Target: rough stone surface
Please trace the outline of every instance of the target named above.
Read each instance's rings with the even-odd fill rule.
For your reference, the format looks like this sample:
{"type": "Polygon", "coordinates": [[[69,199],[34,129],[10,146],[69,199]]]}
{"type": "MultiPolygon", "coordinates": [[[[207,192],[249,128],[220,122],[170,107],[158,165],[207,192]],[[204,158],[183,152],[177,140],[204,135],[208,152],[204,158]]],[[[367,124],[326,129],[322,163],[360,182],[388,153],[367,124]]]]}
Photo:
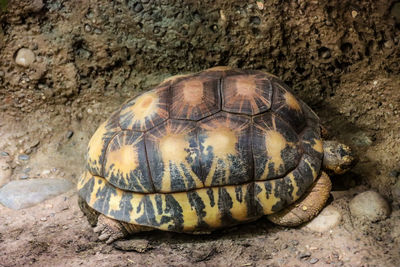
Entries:
{"type": "Polygon", "coordinates": [[[305,226],[306,228],[316,232],[325,232],[333,228],[340,223],[342,216],[339,210],[333,206],[329,206],[325,207],[321,212],[321,213],[305,226]]]}
{"type": "Polygon", "coordinates": [[[351,200],[349,205],[350,211],[352,216],[362,219],[366,221],[374,222],[385,219],[389,216],[391,211],[390,207],[388,203],[381,195],[374,191],[367,191],[357,195],[351,200]]]}
{"type": "Polygon", "coordinates": [[[43,179],[35,179],[12,181],[7,184],[0,189],[0,203],[9,208],[16,210],[32,206],[52,197],[56,196],[69,190],[73,187],[72,183],[66,180],[62,179],[49,179],[45,178],[43,179]]]}

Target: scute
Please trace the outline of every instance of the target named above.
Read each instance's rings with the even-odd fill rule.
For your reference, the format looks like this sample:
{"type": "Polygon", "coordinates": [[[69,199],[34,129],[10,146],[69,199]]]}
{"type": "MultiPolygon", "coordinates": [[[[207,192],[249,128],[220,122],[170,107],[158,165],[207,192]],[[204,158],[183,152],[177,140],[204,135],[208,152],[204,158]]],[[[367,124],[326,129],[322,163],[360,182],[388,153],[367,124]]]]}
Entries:
{"type": "Polygon", "coordinates": [[[180,119],[199,120],[207,116],[214,114],[220,110],[220,104],[219,83],[220,85],[219,79],[212,77],[194,75],[180,81],[171,86],[171,96],[172,100],[171,109],[171,118],[176,119],[180,119]]]}
{"type": "Polygon", "coordinates": [[[293,95],[283,82],[276,79],[273,79],[272,83],[274,88],[274,96],[271,108],[271,110],[275,113],[280,117],[287,121],[290,126],[298,133],[302,131],[306,125],[307,121],[307,117],[305,115],[303,111],[301,102],[293,95]]]}
{"type": "Polygon", "coordinates": [[[200,122],[198,126],[199,130],[198,138],[200,145],[200,157],[203,181],[205,186],[230,185],[237,184],[241,184],[252,180],[252,159],[250,133],[250,119],[243,116],[228,114],[230,113],[221,112],[200,122]]]}
{"type": "Polygon", "coordinates": [[[120,126],[123,130],[146,131],[153,127],[158,125],[167,119],[168,119],[169,115],[168,109],[169,87],[167,86],[161,86],[140,95],[136,97],[124,105],[121,109],[119,122],[120,126]]]}
{"type": "Polygon", "coordinates": [[[117,187],[128,191],[146,193],[154,192],[153,185],[151,180],[146,158],[146,152],[144,142],[144,134],[139,132],[127,131],[121,131],[112,138],[107,148],[103,168],[103,175],[107,181],[117,187]]]}
{"type": "Polygon", "coordinates": [[[291,126],[282,119],[272,113],[267,113],[255,117],[253,127],[252,138],[255,175],[254,179],[257,181],[271,179],[275,179],[283,176],[298,165],[300,159],[302,154],[298,136],[291,126]]]}
{"type": "Polygon", "coordinates": [[[147,132],[145,137],[146,141],[147,152],[151,174],[156,192],[174,192],[191,190],[191,189],[203,187],[203,183],[200,178],[199,146],[197,142],[195,122],[174,120],[168,120],[163,124],[147,132]]]}
{"type": "Polygon", "coordinates": [[[272,99],[271,98],[273,93],[270,76],[265,73],[257,72],[248,72],[240,75],[233,75],[225,77],[222,82],[223,110],[228,112],[248,114],[249,115],[255,115],[267,111],[271,106],[272,99]]]}

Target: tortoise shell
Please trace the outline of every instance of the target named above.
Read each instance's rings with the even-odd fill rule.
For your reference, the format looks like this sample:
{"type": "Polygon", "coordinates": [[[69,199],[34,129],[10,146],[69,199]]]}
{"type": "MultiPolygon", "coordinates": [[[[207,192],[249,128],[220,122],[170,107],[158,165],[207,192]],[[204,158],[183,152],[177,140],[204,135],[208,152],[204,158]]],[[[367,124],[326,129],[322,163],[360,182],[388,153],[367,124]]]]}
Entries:
{"type": "Polygon", "coordinates": [[[89,143],[87,157],[87,169],[81,177],[78,186],[80,196],[95,210],[111,218],[121,221],[168,231],[187,232],[210,230],[256,219],[264,215],[275,213],[300,198],[319,174],[323,152],[318,118],[308,106],[294,96],[286,85],[276,77],[265,72],[218,67],[194,74],[170,78],[155,88],[140,95],[127,102],[98,128],[89,143]]]}

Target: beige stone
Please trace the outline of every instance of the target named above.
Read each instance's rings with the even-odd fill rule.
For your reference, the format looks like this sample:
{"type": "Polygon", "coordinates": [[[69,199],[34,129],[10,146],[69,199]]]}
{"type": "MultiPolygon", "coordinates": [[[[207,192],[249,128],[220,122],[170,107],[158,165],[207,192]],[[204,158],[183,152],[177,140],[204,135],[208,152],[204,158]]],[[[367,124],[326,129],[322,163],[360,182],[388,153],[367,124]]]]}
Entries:
{"type": "Polygon", "coordinates": [[[339,224],[341,220],[342,216],[342,215],[338,209],[333,206],[329,205],[322,210],[320,214],[307,224],[305,227],[310,230],[317,232],[325,232],[333,228],[339,224]]]}
{"type": "Polygon", "coordinates": [[[19,66],[27,67],[31,65],[35,60],[35,55],[33,51],[29,49],[25,48],[22,48],[18,50],[15,60],[16,64],[21,65],[19,66]]]}

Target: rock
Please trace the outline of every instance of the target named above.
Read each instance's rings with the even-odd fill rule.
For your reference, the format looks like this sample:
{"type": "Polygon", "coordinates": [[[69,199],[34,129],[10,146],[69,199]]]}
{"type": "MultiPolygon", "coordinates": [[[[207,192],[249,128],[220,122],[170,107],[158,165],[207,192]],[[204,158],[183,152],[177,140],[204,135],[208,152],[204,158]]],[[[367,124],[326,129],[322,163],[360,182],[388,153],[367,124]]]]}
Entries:
{"type": "Polygon", "coordinates": [[[26,48],[22,48],[18,50],[15,60],[16,64],[21,65],[19,66],[27,67],[31,65],[35,60],[35,55],[32,50],[26,48]]]}
{"type": "Polygon", "coordinates": [[[44,6],[43,0],[34,0],[31,5],[31,8],[32,12],[39,12],[44,6]]]}
{"type": "Polygon", "coordinates": [[[66,137],[68,139],[69,139],[73,136],[74,132],[70,130],[68,132],[67,130],[66,137]]]}
{"type": "Polygon", "coordinates": [[[30,155],[22,154],[18,156],[18,159],[21,160],[25,161],[29,160],[30,157],[28,156],[30,155]]]}
{"type": "Polygon", "coordinates": [[[331,205],[326,207],[322,210],[320,214],[307,224],[306,227],[310,230],[317,232],[325,232],[331,229],[337,225],[338,225],[342,217],[342,216],[338,209],[331,205]]]}
{"type": "Polygon", "coordinates": [[[374,222],[387,218],[390,214],[390,207],[388,203],[381,195],[374,191],[367,191],[362,193],[361,193],[356,196],[351,200],[349,205],[350,211],[352,216],[357,217],[363,219],[367,221],[374,222]]]}
{"type": "Polygon", "coordinates": [[[309,263],[310,261],[310,264],[314,264],[318,262],[320,260],[317,258],[314,258],[310,259],[309,263]]]}
{"type": "Polygon", "coordinates": [[[5,185],[0,189],[0,203],[9,208],[17,210],[29,207],[48,199],[68,191],[73,188],[73,184],[65,179],[53,178],[45,178],[41,179],[36,179],[18,180],[12,181],[5,185]]]}
{"type": "Polygon", "coordinates": [[[321,213],[310,222],[306,225],[306,228],[310,229],[311,231],[320,232],[320,233],[325,232],[331,229],[337,225],[338,225],[341,219],[342,219],[342,215],[339,211],[338,209],[333,206],[328,206],[322,210],[321,213]]]}
{"type": "Polygon", "coordinates": [[[8,163],[7,164],[6,158],[0,158],[0,187],[1,187],[8,182],[11,176],[12,172],[11,168],[8,163]]]}
{"type": "Polygon", "coordinates": [[[117,249],[125,251],[135,251],[141,253],[145,252],[151,248],[151,247],[148,240],[140,239],[131,239],[129,240],[123,240],[114,242],[113,246],[117,249]]]}
{"type": "Polygon", "coordinates": [[[309,252],[303,252],[305,253],[301,253],[299,256],[300,259],[303,259],[311,257],[311,253],[309,252]]]}
{"type": "Polygon", "coordinates": [[[41,174],[42,175],[44,175],[45,176],[50,174],[52,172],[49,170],[43,170],[41,174]]]}
{"type": "Polygon", "coordinates": [[[5,151],[1,151],[0,154],[0,156],[6,157],[9,156],[9,153],[5,151]]]}

